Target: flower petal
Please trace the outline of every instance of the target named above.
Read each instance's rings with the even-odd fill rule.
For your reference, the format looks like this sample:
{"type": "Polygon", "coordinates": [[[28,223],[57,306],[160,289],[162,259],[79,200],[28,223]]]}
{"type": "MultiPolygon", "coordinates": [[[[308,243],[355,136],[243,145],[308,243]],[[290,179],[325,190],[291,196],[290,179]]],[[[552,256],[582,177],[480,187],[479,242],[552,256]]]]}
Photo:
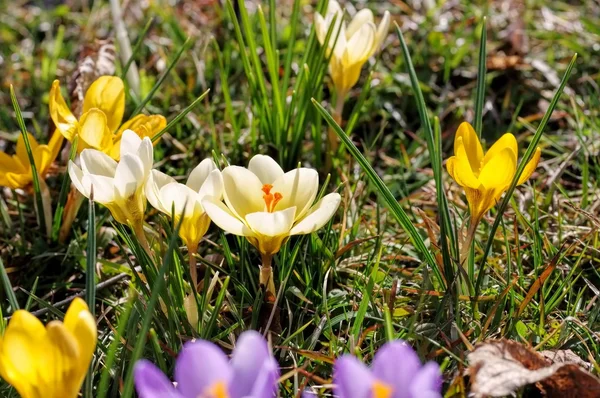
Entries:
{"type": "Polygon", "coordinates": [[[197,195],[201,198],[208,197],[208,196],[213,197],[220,201],[223,196],[223,181],[220,170],[214,169],[209,175],[200,188],[197,195]]]}
{"type": "Polygon", "coordinates": [[[368,368],[355,357],[351,355],[344,355],[335,361],[333,371],[334,394],[339,398],[371,398],[372,386],[375,380],[368,368]]]}
{"type": "MultiPolygon", "coordinates": [[[[16,151],[16,155],[23,164],[26,165],[30,164],[30,163],[27,151],[23,134],[20,134],[17,140],[16,151]]],[[[39,145],[37,141],[33,135],[27,132],[28,139],[31,149],[32,153],[37,149],[39,145]]]]}
{"type": "Polygon", "coordinates": [[[380,348],[375,355],[371,369],[374,377],[379,380],[392,387],[395,393],[393,398],[400,397],[409,397],[406,393],[409,389],[414,378],[418,373],[421,367],[421,361],[413,349],[404,342],[400,340],[396,340],[387,343],[380,348]]]}
{"type": "Polygon", "coordinates": [[[290,232],[290,235],[298,235],[311,233],[323,227],[333,216],[337,210],[341,201],[341,196],[337,193],[331,193],[324,197],[311,208],[309,212],[299,223],[294,226],[290,232]]]}
{"type": "Polygon", "coordinates": [[[193,217],[195,214],[204,212],[200,203],[198,194],[184,184],[174,182],[164,186],[160,191],[160,200],[170,216],[173,208],[176,216],[193,217]]]}
{"type": "Polygon", "coordinates": [[[108,177],[114,177],[117,169],[117,162],[104,153],[93,149],[86,149],[80,153],[80,159],[82,170],[86,173],[108,177]]]}
{"type": "Polygon", "coordinates": [[[476,174],[479,172],[483,158],[483,150],[479,138],[471,125],[467,122],[462,122],[459,126],[455,135],[454,148],[454,154],[458,156],[459,142],[459,138],[462,138],[462,145],[463,145],[472,171],[476,174]]]}
{"type": "Polygon", "coordinates": [[[184,397],[199,397],[206,396],[206,394],[211,387],[220,382],[229,385],[233,377],[233,370],[229,364],[227,357],[217,345],[207,341],[199,340],[194,342],[185,344],[177,359],[175,369],[175,379],[178,384],[178,389],[184,397]]]}
{"type": "Polygon", "coordinates": [[[50,116],[59,131],[67,140],[72,141],[78,130],[78,123],[77,119],[73,114],[67,105],[60,91],[59,80],[54,80],[51,89],[49,97],[49,110],[50,116]]]}
{"type": "Polygon", "coordinates": [[[91,148],[99,150],[103,152],[109,152],[112,147],[112,134],[108,127],[106,115],[100,110],[96,108],[92,108],[81,116],[78,149],[82,150],[86,148],[91,148]]]}
{"type": "Polygon", "coordinates": [[[279,178],[285,174],[283,170],[276,161],[269,156],[265,155],[254,155],[248,165],[248,169],[258,177],[262,184],[273,184],[279,178]]]}
{"type": "Polygon", "coordinates": [[[211,172],[218,169],[215,163],[212,159],[208,158],[199,163],[190,173],[186,185],[194,191],[198,192],[211,172]]]}
{"type": "Polygon", "coordinates": [[[82,114],[93,108],[98,108],[106,115],[108,128],[112,134],[116,132],[120,125],[122,120],[125,107],[125,100],[124,83],[119,77],[111,76],[101,76],[92,83],[85,94],[83,105],[82,114]]]}
{"type": "Polygon", "coordinates": [[[347,37],[351,37],[366,23],[374,23],[374,17],[372,12],[369,8],[364,8],[357,12],[352,20],[348,25],[346,31],[347,37]]]}
{"type": "Polygon", "coordinates": [[[442,374],[438,364],[434,362],[427,362],[419,371],[415,377],[413,377],[412,382],[410,386],[410,390],[415,397],[425,393],[430,393],[429,397],[434,397],[438,396],[441,397],[442,383],[442,374]]]}
{"type": "Polygon", "coordinates": [[[388,10],[384,11],[384,15],[377,28],[375,39],[374,48],[374,53],[380,50],[389,31],[390,19],[390,14],[388,10]]]}
{"type": "Polygon", "coordinates": [[[136,154],[142,143],[142,138],[139,137],[134,131],[130,130],[125,130],[121,136],[120,145],[120,155],[131,154],[136,154]]]}
{"type": "MultiPolygon", "coordinates": [[[[233,382],[230,387],[230,395],[234,397],[242,397],[251,395],[261,397],[272,396],[272,394],[251,394],[253,387],[257,381],[264,365],[271,359],[272,359],[267,342],[261,334],[255,331],[249,330],[241,334],[238,339],[231,358],[231,366],[233,369],[233,382]]],[[[271,385],[271,391],[273,391],[273,385],[271,385]]]]}
{"type": "Polygon", "coordinates": [[[362,25],[359,30],[354,33],[348,40],[346,51],[344,55],[344,63],[348,66],[355,64],[362,64],[370,57],[373,52],[375,41],[376,26],[370,22],[362,25]]]}
{"type": "Polygon", "coordinates": [[[139,187],[145,183],[145,179],[144,166],[141,160],[137,157],[130,154],[125,154],[121,159],[117,167],[114,178],[114,186],[122,200],[126,200],[135,195],[139,187]]]}
{"type": "Polygon", "coordinates": [[[144,359],[137,361],[134,370],[134,378],[136,389],[140,398],[183,398],[183,396],[177,392],[173,385],[160,369],[150,362],[144,359]]]}
{"type": "Polygon", "coordinates": [[[541,156],[541,148],[537,147],[535,152],[530,161],[526,165],[518,181],[518,185],[525,183],[530,177],[537,167],[541,156]]]}
{"type": "Polygon", "coordinates": [[[506,190],[514,177],[516,170],[516,159],[513,151],[510,147],[505,147],[489,160],[482,169],[478,181],[487,189],[506,190]]]}
{"type": "Polygon", "coordinates": [[[476,189],[481,185],[474,173],[465,148],[462,137],[459,137],[455,143],[455,148],[456,154],[453,158],[454,160],[450,166],[452,169],[452,175],[456,182],[461,186],[476,189]]]}
{"type": "Polygon", "coordinates": [[[291,207],[289,208],[271,213],[267,212],[257,212],[246,215],[246,221],[249,227],[256,233],[268,237],[275,237],[283,235],[288,236],[294,222],[296,207],[291,207]]]}
{"type": "Polygon", "coordinates": [[[253,397],[276,397],[278,389],[278,380],[280,376],[279,365],[275,359],[271,357],[271,358],[265,360],[262,365],[256,378],[250,396],[253,397]]]}
{"type": "Polygon", "coordinates": [[[89,310],[87,305],[83,299],[79,298],[75,298],[69,307],[65,315],[64,321],[64,325],[74,337],[77,343],[79,352],[77,368],[80,370],[80,380],[76,383],[81,385],[85,376],[95,350],[97,341],[97,331],[96,322],[89,310]]]}
{"type": "Polygon", "coordinates": [[[137,151],[137,156],[141,161],[143,165],[145,178],[147,178],[153,166],[153,148],[152,141],[148,137],[144,137],[137,151]]]}
{"type": "Polygon", "coordinates": [[[151,205],[158,210],[165,213],[170,214],[170,209],[167,209],[163,204],[160,198],[160,190],[165,186],[170,183],[174,183],[177,181],[168,175],[157,170],[152,170],[150,174],[149,178],[145,186],[145,190],[146,196],[151,205]]]}
{"type": "Polygon", "coordinates": [[[212,197],[206,197],[201,202],[204,209],[214,223],[222,229],[235,235],[242,236],[254,236],[254,233],[235,215],[230,211],[228,207],[219,200],[212,197]]]}
{"type": "Polygon", "coordinates": [[[263,211],[265,208],[265,203],[263,199],[264,192],[262,190],[263,185],[257,176],[246,168],[235,166],[228,166],[223,169],[222,174],[224,186],[224,198],[230,210],[237,216],[242,219],[249,213],[263,211]]]}
{"type": "Polygon", "coordinates": [[[87,188],[89,193],[88,198],[93,192],[93,199],[97,202],[105,205],[114,201],[115,199],[114,179],[109,177],[87,174],[89,175],[84,175],[83,182],[87,188]]]}
{"type": "Polygon", "coordinates": [[[84,184],[84,174],[80,167],[75,164],[72,160],[69,160],[68,167],[68,171],[71,181],[76,188],[80,193],[86,197],[89,197],[90,192],[89,189],[89,185],[84,184]]]}
{"type": "Polygon", "coordinates": [[[296,219],[297,220],[304,216],[313,204],[318,192],[318,174],[316,170],[307,168],[298,168],[284,174],[274,182],[271,192],[279,192],[282,196],[281,200],[276,204],[275,210],[285,209],[294,206],[297,208],[296,219]]]}
{"type": "Polygon", "coordinates": [[[498,155],[499,152],[506,148],[510,149],[514,155],[515,163],[518,156],[518,145],[516,139],[513,134],[506,133],[492,145],[492,146],[486,153],[483,159],[482,168],[493,158],[498,155]]]}

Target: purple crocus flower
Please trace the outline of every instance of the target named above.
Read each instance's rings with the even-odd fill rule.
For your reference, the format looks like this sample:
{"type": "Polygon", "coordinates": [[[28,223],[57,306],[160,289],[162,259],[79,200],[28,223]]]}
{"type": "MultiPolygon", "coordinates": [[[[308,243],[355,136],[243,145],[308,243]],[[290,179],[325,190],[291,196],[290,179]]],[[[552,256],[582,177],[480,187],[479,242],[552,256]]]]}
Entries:
{"type": "Polygon", "coordinates": [[[140,360],[135,367],[135,384],[140,398],[273,398],[276,394],[279,375],[279,369],[277,361],[272,357],[266,340],[258,333],[254,331],[246,331],[240,335],[230,361],[217,345],[210,342],[201,340],[185,344],[176,361],[174,378],[177,383],[176,387],[155,365],[146,360],[140,360]]]}
{"type": "Polygon", "coordinates": [[[370,369],[355,357],[351,355],[344,355],[335,362],[333,374],[334,389],[335,395],[339,398],[441,398],[442,377],[438,364],[432,361],[422,366],[420,359],[412,348],[400,339],[383,345],[376,353],[370,369]]]}

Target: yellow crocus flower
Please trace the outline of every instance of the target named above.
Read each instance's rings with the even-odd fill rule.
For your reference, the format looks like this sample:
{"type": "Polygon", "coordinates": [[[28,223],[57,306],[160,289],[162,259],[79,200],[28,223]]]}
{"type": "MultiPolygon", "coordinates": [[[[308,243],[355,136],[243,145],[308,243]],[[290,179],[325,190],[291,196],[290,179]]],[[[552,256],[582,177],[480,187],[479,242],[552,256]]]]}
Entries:
{"type": "Polygon", "coordinates": [[[60,91],[59,81],[55,80],[52,85],[49,103],[50,115],[58,130],[70,141],[74,140],[75,134],[79,136],[78,152],[88,148],[98,150],[107,154],[117,161],[120,156],[120,142],[122,134],[125,130],[132,130],[142,138],[146,136],[152,136],[166,126],[166,119],[159,115],[139,115],[121,125],[125,108],[125,100],[124,83],[119,77],[111,76],[101,76],[91,84],[85,95],[82,110],[82,114],[78,121],[67,105],[60,91]]]}
{"type": "MultiPolygon", "coordinates": [[[[22,189],[28,186],[32,181],[33,176],[30,161],[27,152],[23,135],[20,135],[17,141],[16,149],[16,153],[12,156],[0,151],[0,186],[6,186],[13,189],[22,189]]],[[[52,163],[58,154],[63,141],[63,136],[58,133],[53,134],[48,144],[39,144],[32,134],[27,133],[37,171],[41,178],[45,176],[52,163]]]]}
{"type": "MultiPolygon", "coordinates": [[[[448,159],[446,166],[450,175],[465,191],[471,215],[471,223],[476,225],[483,216],[490,209],[499,201],[501,196],[509,187],[516,174],[518,154],[518,144],[513,134],[506,133],[484,154],[481,144],[473,127],[468,122],[463,122],[459,127],[456,133],[454,145],[454,156],[448,159]]],[[[518,185],[527,181],[537,166],[541,155],[541,150],[538,146],[533,156],[526,166],[518,181],[518,185]]]]}
{"type": "Polygon", "coordinates": [[[77,397],[91,361],[96,346],[97,338],[96,323],[85,302],[80,298],[76,298],[71,304],[65,316],[64,322],[52,321],[45,326],[32,314],[24,310],[19,310],[14,313],[4,334],[0,339],[0,376],[17,390],[22,398],[73,398],[77,397]]]}

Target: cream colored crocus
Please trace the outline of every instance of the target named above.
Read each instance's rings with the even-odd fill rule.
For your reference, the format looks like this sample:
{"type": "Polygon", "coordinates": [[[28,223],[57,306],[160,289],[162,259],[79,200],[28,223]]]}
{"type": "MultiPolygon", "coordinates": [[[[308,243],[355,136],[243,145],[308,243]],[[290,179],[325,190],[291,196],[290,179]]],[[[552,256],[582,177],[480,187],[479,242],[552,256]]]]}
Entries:
{"type": "Polygon", "coordinates": [[[68,167],[69,174],[74,185],[80,193],[89,198],[93,195],[93,200],[107,207],[117,222],[131,225],[142,244],[146,244],[143,232],[143,223],[146,204],[145,185],[150,175],[153,163],[153,149],[151,140],[147,137],[141,139],[137,134],[130,130],[125,130],[120,144],[121,158],[118,163],[102,151],[91,149],[85,149],[80,156],[81,168],[71,160],[68,167]]]}
{"type": "Polygon", "coordinates": [[[76,398],[78,394],[90,364],[97,342],[97,332],[96,323],[85,302],[80,298],[75,298],[68,309],[63,322],[51,321],[45,326],[32,314],[24,310],[19,310],[14,313],[3,336],[0,337],[0,376],[17,390],[22,398],[76,398]]]}
{"type": "Polygon", "coordinates": [[[177,183],[175,179],[157,170],[152,170],[150,177],[146,185],[146,195],[151,205],[161,212],[170,216],[174,214],[176,226],[180,224],[179,235],[187,246],[190,258],[190,272],[193,282],[197,282],[196,260],[194,254],[197,250],[200,241],[207,231],[210,225],[210,219],[202,205],[202,200],[207,196],[219,201],[223,198],[223,184],[220,172],[212,159],[206,159],[191,171],[186,184],[177,183]]]}
{"type": "Polygon", "coordinates": [[[390,20],[390,14],[386,10],[379,26],[375,26],[373,13],[368,9],[361,9],[347,25],[343,20],[343,11],[337,1],[329,0],[326,16],[316,13],[314,21],[317,38],[322,45],[326,45],[331,52],[329,71],[337,93],[339,104],[349,91],[358,81],[362,67],[366,61],[380,49],[388,31],[390,20]],[[331,35],[327,43],[324,42],[331,27],[331,35]]]}
{"type": "Polygon", "coordinates": [[[49,107],[50,115],[58,130],[68,141],[73,141],[74,137],[78,135],[78,152],[88,148],[99,150],[109,155],[117,161],[120,156],[120,143],[122,135],[125,130],[133,130],[140,138],[151,137],[166,126],[166,119],[160,115],[139,115],[121,125],[125,108],[125,98],[124,83],[119,77],[111,76],[101,76],[91,84],[85,94],[81,112],[79,119],[74,115],[62,96],[58,79],[54,81],[50,92],[49,107]]]}
{"type": "Polygon", "coordinates": [[[247,168],[236,166],[228,166],[222,170],[224,203],[217,198],[206,197],[202,202],[206,212],[215,224],[226,231],[239,236],[244,236],[261,253],[263,261],[261,276],[261,283],[274,293],[271,266],[271,258],[292,235],[309,234],[323,227],[332,217],[340,204],[341,198],[337,193],[328,194],[313,205],[318,192],[318,174],[314,169],[298,168],[286,173],[271,157],[263,155],[256,155],[251,159],[247,168]]]}

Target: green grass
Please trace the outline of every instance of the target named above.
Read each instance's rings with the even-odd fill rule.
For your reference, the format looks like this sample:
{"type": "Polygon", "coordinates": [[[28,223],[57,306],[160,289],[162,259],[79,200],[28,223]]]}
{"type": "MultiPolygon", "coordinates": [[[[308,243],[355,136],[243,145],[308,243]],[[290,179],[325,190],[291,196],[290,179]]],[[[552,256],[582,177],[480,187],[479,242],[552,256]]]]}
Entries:
{"type": "MultiPolygon", "coordinates": [[[[127,92],[126,118],[142,112],[163,114],[169,122],[154,150],[157,169],[182,178],[205,157],[214,156],[220,163],[246,165],[252,154],[270,154],[288,171],[299,163],[320,170],[324,194],[338,189],[344,200],[332,222],[314,235],[292,238],[274,258],[281,332],[273,337],[274,353],[282,367],[281,396],[291,397],[307,385],[326,393],[333,358],[350,351],[369,362],[377,348],[394,337],[408,340],[423,359],[436,360],[444,369],[445,391],[456,392],[469,346],[489,338],[506,337],[541,349],[570,349],[600,370],[600,307],[597,303],[600,286],[599,186],[600,76],[596,54],[600,36],[599,7],[591,2],[576,6],[567,1],[527,2],[527,8],[512,7],[508,13],[494,3],[432,2],[432,9],[411,8],[412,2],[366,2],[377,16],[388,8],[400,29],[391,28],[383,52],[366,64],[359,82],[347,99],[340,129],[329,116],[334,105],[325,56],[311,28],[312,14],[326,2],[305,6],[299,1],[273,9],[274,0],[261,2],[256,12],[237,7],[232,0],[221,2],[182,2],[171,8],[152,1],[147,9],[132,8],[124,18],[141,82],[140,96],[127,92]],[[454,131],[464,119],[478,126],[485,148],[509,130],[519,139],[521,167],[537,145],[542,147],[542,161],[529,182],[515,189],[480,222],[466,271],[471,288],[462,292],[458,258],[460,239],[469,224],[465,195],[442,165],[452,153],[454,131]],[[331,124],[344,144],[335,156],[329,180],[323,170],[326,133],[331,124]],[[517,35],[524,28],[526,40],[517,35]]],[[[207,269],[196,293],[188,283],[187,253],[176,234],[177,226],[148,206],[145,230],[155,255],[150,258],[128,228],[114,222],[105,207],[83,205],[66,244],[49,238],[37,209],[39,184],[24,192],[3,188],[0,200],[0,308],[5,321],[19,307],[31,310],[45,320],[60,318],[67,308],[62,302],[78,295],[94,302],[100,339],[83,396],[133,397],[132,370],[136,358],[149,358],[170,375],[181,344],[194,338],[210,339],[229,351],[241,331],[266,325],[258,281],[259,255],[249,243],[212,226],[200,246],[198,261],[207,269]],[[196,309],[197,321],[188,319],[186,304],[196,309]]],[[[48,92],[55,77],[67,88],[82,48],[104,34],[114,37],[108,2],[94,2],[93,9],[41,6],[42,1],[27,5],[0,4],[0,147],[11,153],[23,126],[42,143],[49,138],[48,92]],[[8,85],[13,84],[21,111],[14,111],[8,85]]],[[[66,192],[63,188],[68,153],[63,153],[46,180],[53,197],[52,212],[62,211],[66,192]]],[[[131,62],[117,63],[117,75],[125,76],[131,62]]],[[[8,386],[0,383],[0,396],[17,396],[8,386]]]]}

